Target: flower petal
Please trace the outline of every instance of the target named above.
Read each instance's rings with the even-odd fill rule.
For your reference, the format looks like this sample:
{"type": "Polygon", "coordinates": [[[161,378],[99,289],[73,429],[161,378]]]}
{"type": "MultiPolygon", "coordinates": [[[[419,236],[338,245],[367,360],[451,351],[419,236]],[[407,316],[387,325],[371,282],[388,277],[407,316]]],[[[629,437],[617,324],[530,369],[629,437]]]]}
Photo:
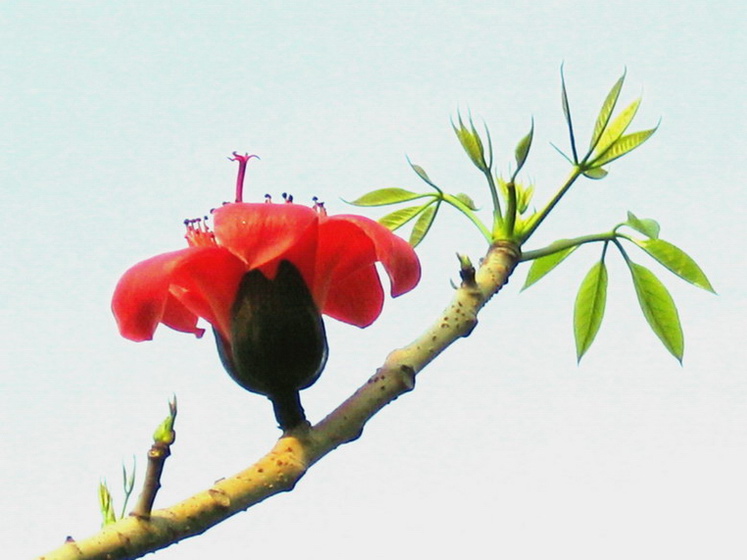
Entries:
{"type": "Polygon", "coordinates": [[[172,270],[170,291],[177,300],[191,312],[211,323],[226,339],[230,341],[230,312],[235,299],[240,281],[246,271],[246,267],[242,260],[228,250],[218,247],[194,248],[189,256],[181,260],[172,270]]]}
{"type": "Polygon", "coordinates": [[[112,301],[112,308],[121,334],[126,338],[136,341],[151,340],[159,322],[176,330],[202,336],[205,330],[196,327],[198,317],[205,318],[222,333],[228,332],[229,314],[239,281],[245,270],[243,262],[227,250],[216,247],[194,247],[159,255],[136,264],[125,273],[117,284],[112,301]]]}
{"type": "Polygon", "coordinates": [[[382,263],[391,281],[391,295],[395,297],[403,294],[413,289],[419,282],[421,275],[421,269],[419,260],[414,250],[407,241],[394,234],[390,230],[378,223],[366,217],[354,215],[336,215],[328,217],[326,221],[333,221],[344,220],[355,224],[362,229],[374,244],[377,260],[382,263]]]}
{"type": "Polygon", "coordinates": [[[377,260],[375,246],[367,234],[359,227],[350,221],[326,219],[320,222],[315,274],[314,281],[310,288],[317,304],[323,312],[345,322],[359,324],[361,315],[367,317],[372,313],[375,320],[381,310],[382,302],[374,295],[382,291],[380,279],[373,265],[377,260]],[[372,303],[374,307],[370,313],[363,313],[356,306],[366,306],[372,303]],[[352,309],[350,320],[346,319],[344,310],[348,308],[352,309]],[[342,302],[344,298],[355,300],[346,305],[342,302]],[[360,270],[369,269],[369,274],[359,275],[360,270]],[[355,278],[355,282],[350,284],[350,277],[355,278]],[[371,293],[373,299],[368,298],[371,293]],[[332,309],[338,310],[332,313],[332,309]]]}
{"type": "Polygon", "coordinates": [[[383,309],[384,294],[376,267],[372,264],[358,270],[344,278],[336,280],[328,293],[323,309],[323,313],[340,321],[360,327],[367,327],[377,319],[383,309]]]}
{"type": "Polygon", "coordinates": [[[138,263],[125,272],[115,289],[112,301],[112,309],[122,336],[134,341],[151,340],[158,323],[162,322],[176,330],[201,336],[205,330],[196,327],[198,317],[177,300],[169,291],[171,274],[174,267],[191,249],[162,254],[138,263]]]}
{"type": "Polygon", "coordinates": [[[313,277],[316,241],[316,231],[319,221],[316,211],[301,205],[283,203],[279,204],[265,203],[256,204],[248,203],[235,203],[224,205],[213,212],[214,231],[218,244],[228,249],[242,259],[246,264],[247,269],[259,268],[270,278],[274,277],[278,262],[282,259],[291,261],[309,283],[313,277]]]}

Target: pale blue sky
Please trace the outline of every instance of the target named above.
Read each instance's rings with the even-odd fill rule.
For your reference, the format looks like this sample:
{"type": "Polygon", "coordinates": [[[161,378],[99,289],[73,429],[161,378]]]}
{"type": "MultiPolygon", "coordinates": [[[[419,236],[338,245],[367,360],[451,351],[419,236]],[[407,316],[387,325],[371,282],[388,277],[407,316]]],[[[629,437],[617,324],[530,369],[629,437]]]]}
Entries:
{"type": "MultiPolygon", "coordinates": [[[[122,461],[144,453],[173,393],[179,398],[178,437],[157,506],[169,505],[246,466],[268,449],[278,434],[267,401],[238,389],[221,369],[212,342],[161,329],[152,343],[134,344],[119,337],[109,310],[110,294],[121,272],[140,259],[182,246],[183,222],[231,197],[235,168],[225,158],[233,149],[262,155],[249,166],[249,193],[292,191],[298,201],[319,195],[333,213],[350,211],[341,201],[378,187],[423,188],[406,164],[406,154],[448,190],[468,192],[485,207],[488,194],[451,132],[449,120],[459,108],[490,124],[499,165],[506,172],[515,146],[534,116],[537,136],[524,176],[537,182],[538,202],[549,196],[567,171],[550,144],[567,145],[559,99],[559,68],[563,62],[579,136],[587,135],[605,93],[626,67],[628,76],[622,102],[644,95],[636,129],[663,124],[646,146],[612,165],[607,180],[580,182],[531,244],[609,229],[628,211],[660,220],[663,238],[682,247],[703,266],[720,295],[716,298],[661,271],[680,309],[687,341],[683,368],[665,352],[640,315],[627,272],[617,258],[610,258],[610,303],[598,340],[578,367],[570,328],[574,293],[599,249],[581,251],[539,285],[519,295],[526,266],[484,311],[479,328],[422,373],[417,388],[370,422],[362,438],[318,463],[291,494],[277,497],[201,536],[156,554],[158,560],[212,558],[405,558],[474,556],[512,558],[743,558],[747,552],[747,393],[743,240],[745,232],[745,8],[742,2],[581,2],[289,2],[4,2],[0,8],[0,201],[5,229],[0,272],[0,422],[4,516],[0,534],[4,556],[24,559],[56,547],[69,534],[81,539],[99,528],[96,487],[103,476],[116,488],[122,461]]],[[[450,212],[443,219],[420,248],[425,277],[416,292],[388,304],[380,321],[366,331],[327,320],[331,357],[321,381],[302,395],[309,417],[317,421],[363,382],[393,349],[417,336],[447,303],[457,273],[455,251],[480,258],[481,238],[450,212]]]]}

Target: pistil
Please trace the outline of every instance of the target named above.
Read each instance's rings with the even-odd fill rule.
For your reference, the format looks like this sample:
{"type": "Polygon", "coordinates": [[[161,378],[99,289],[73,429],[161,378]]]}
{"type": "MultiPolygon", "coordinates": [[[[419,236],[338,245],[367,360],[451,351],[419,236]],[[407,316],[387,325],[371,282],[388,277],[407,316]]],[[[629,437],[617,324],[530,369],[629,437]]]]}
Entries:
{"type": "Polygon", "coordinates": [[[246,153],[242,155],[235,151],[232,153],[233,157],[227,158],[231,161],[236,161],[239,163],[239,167],[236,185],[236,191],[235,202],[239,203],[243,201],[243,189],[247,163],[251,158],[255,158],[259,159],[259,156],[246,153]]]}

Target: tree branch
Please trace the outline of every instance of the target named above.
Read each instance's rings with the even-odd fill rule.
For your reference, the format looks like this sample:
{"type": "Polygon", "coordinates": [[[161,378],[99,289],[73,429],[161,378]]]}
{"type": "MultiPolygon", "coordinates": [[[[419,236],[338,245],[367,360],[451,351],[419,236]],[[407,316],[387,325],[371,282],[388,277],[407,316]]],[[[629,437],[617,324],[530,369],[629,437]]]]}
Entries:
{"type": "Polygon", "coordinates": [[[458,339],[469,335],[477,324],[477,314],[490,298],[506,284],[521,256],[519,247],[515,243],[498,241],[491,247],[474,276],[465,275],[451,302],[431,327],[409,345],[391,352],[383,364],[369,380],[316,426],[303,425],[283,434],[271,451],[253,465],[232,477],[220,480],[212,487],[168,508],[153,511],[149,520],[131,516],[103,528],[98,534],[81,541],[70,541],[48,554],[41,556],[38,560],[112,560],[136,558],[202,532],[277,493],[290,491],[311,466],[340,445],[353,441],[361,435],[364,425],[387,404],[414,388],[415,376],[444,350],[458,339]]]}

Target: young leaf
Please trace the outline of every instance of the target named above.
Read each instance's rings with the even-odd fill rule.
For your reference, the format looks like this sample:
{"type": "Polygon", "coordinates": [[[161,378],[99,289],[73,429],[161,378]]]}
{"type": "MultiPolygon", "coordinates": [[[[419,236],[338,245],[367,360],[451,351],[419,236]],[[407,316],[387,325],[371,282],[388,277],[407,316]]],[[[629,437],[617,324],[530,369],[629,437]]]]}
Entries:
{"type": "Polygon", "coordinates": [[[562,88],[561,92],[562,96],[562,106],[569,132],[571,146],[573,158],[573,164],[578,164],[578,157],[577,153],[570,109],[567,93],[562,66],[561,67],[561,80],[562,88]]]}
{"type": "Polygon", "coordinates": [[[356,206],[382,206],[421,198],[430,195],[419,194],[400,188],[385,188],[372,191],[364,195],[349,203],[356,206]]]}
{"type": "Polygon", "coordinates": [[[684,338],[677,310],[672,297],[658,278],[648,269],[631,261],[627,261],[631,273],[639,303],[645,318],[653,331],[659,338],[669,352],[681,362],[684,350],[684,338]]]}
{"type": "Polygon", "coordinates": [[[452,126],[463,148],[476,167],[487,173],[488,169],[485,159],[484,149],[482,141],[471,120],[469,130],[464,124],[460,114],[458,117],[458,127],[452,123],[452,126]]]}
{"type": "Polygon", "coordinates": [[[551,141],[550,145],[572,166],[576,164],[576,162],[571,159],[554,144],[551,141]]]}
{"type": "Polygon", "coordinates": [[[421,166],[414,164],[407,158],[408,163],[411,167],[421,179],[440,193],[442,192],[440,188],[434,183],[430,179],[426,172],[421,166]]]}
{"type": "Polygon", "coordinates": [[[514,177],[517,175],[525,163],[532,143],[534,128],[534,122],[532,118],[531,127],[529,133],[517,144],[515,151],[515,157],[517,165],[517,169],[514,173],[514,177]]]}
{"type": "Polygon", "coordinates": [[[410,245],[415,247],[422,241],[429,230],[435,218],[439,204],[437,202],[436,204],[432,204],[421,213],[412,230],[409,240],[410,245]]]}
{"type": "Polygon", "coordinates": [[[625,79],[625,72],[617,81],[611,89],[604,102],[596,121],[589,149],[593,151],[599,141],[609,122],[612,113],[616,104],[625,79]]]}
{"type": "Polygon", "coordinates": [[[625,222],[628,226],[652,239],[657,239],[660,231],[660,226],[654,219],[640,219],[628,210],[627,215],[627,221],[625,222]]]}
{"type": "Polygon", "coordinates": [[[407,207],[397,210],[379,218],[378,222],[382,225],[393,231],[401,227],[411,220],[427,207],[428,203],[424,205],[407,207]]]}
{"type": "Polygon", "coordinates": [[[534,185],[530,185],[526,188],[519,184],[518,184],[516,185],[517,191],[517,209],[519,214],[523,214],[527,209],[531,201],[534,191],[534,185]]]}
{"type": "Polygon", "coordinates": [[[679,248],[667,242],[660,239],[648,239],[646,240],[633,240],[634,242],[662,265],[681,278],[692,284],[710,292],[716,293],[703,271],[692,258],[679,248]]]}
{"type": "Polygon", "coordinates": [[[576,347],[577,359],[579,361],[592,344],[599,330],[605,312],[608,280],[608,275],[604,261],[600,259],[589,271],[580,286],[574,306],[574,335],[576,347]]]}
{"type": "Polygon", "coordinates": [[[112,497],[107,485],[103,480],[99,484],[99,504],[102,517],[102,527],[116,522],[116,514],[114,510],[113,501],[112,497]]]}
{"type": "Polygon", "coordinates": [[[465,205],[468,209],[475,211],[478,209],[471,197],[464,193],[459,193],[453,196],[465,205]]]}
{"type": "Polygon", "coordinates": [[[609,125],[604,131],[597,145],[595,150],[598,155],[603,155],[624,133],[627,129],[635,115],[641,102],[641,98],[638,98],[622,111],[609,125]]]}
{"type": "MultiPolygon", "coordinates": [[[[522,291],[526,289],[538,281],[556,267],[574,251],[579,247],[573,246],[534,260],[528,272],[522,291]]],[[[562,242],[564,240],[559,240],[549,246],[550,248],[555,244],[562,242]]]]}
{"type": "Polygon", "coordinates": [[[590,179],[599,180],[604,178],[607,176],[608,172],[600,167],[593,167],[583,172],[583,175],[590,179]]]}
{"type": "Polygon", "coordinates": [[[596,159],[591,162],[594,166],[605,165],[625,155],[642,144],[657,130],[658,126],[654,128],[626,135],[620,138],[615,142],[601,155],[596,159]]]}

